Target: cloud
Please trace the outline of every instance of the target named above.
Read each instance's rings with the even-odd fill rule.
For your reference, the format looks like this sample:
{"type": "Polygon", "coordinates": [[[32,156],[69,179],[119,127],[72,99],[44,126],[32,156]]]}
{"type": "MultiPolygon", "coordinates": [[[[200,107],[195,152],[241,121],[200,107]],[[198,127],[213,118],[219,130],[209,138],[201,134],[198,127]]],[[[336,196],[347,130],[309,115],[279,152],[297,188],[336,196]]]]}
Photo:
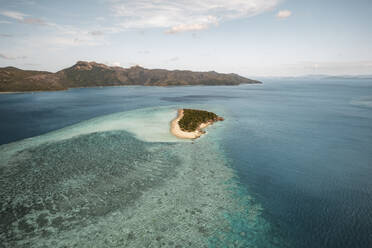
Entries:
{"type": "Polygon", "coordinates": [[[13,35],[7,34],[0,34],[0,37],[7,38],[13,37],[13,35]]]}
{"type": "Polygon", "coordinates": [[[232,0],[228,1],[224,0],[202,0],[191,2],[187,0],[158,0],[155,2],[151,0],[116,0],[112,2],[112,9],[115,15],[121,19],[121,28],[166,28],[168,33],[174,33],[188,31],[202,30],[214,25],[227,21],[235,19],[251,17],[272,9],[278,5],[281,0],[232,0]]]}
{"type": "Polygon", "coordinates": [[[264,76],[292,76],[315,75],[371,75],[372,67],[372,60],[367,60],[365,61],[300,61],[296,63],[288,64],[270,64],[272,63],[266,64],[254,64],[254,63],[240,67],[238,73],[247,75],[264,76]]]}
{"type": "MultiPolygon", "coordinates": [[[[17,20],[22,23],[26,24],[37,25],[52,25],[48,23],[42,20],[43,19],[36,18],[26,17],[30,15],[28,15],[20,12],[10,11],[0,11],[0,15],[7,16],[5,17],[11,18],[17,20]]],[[[4,21],[3,23],[5,23],[4,21]]],[[[7,23],[9,23],[8,21],[7,23]]]]}
{"type": "Polygon", "coordinates": [[[11,59],[11,58],[5,55],[0,53],[0,58],[5,59],[11,59]]]}
{"type": "Polygon", "coordinates": [[[11,22],[7,21],[0,21],[0,24],[11,24],[11,22]]]}
{"type": "Polygon", "coordinates": [[[93,46],[106,45],[108,44],[103,36],[93,36],[87,32],[85,32],[82,30],[78,30],[70,29],[72,30],[65,29],[67,30],[57,29],[61,32],[57,34],[38,36],[36,35],[31,37],[25,42],[28,44],[33,44],[38,47],[46,47],[61,48],[66,47],[89,46],[93,46]]]}
{"type": "Polygon", "coordinates": [[[171,34],[173,34],[186,31],[198,31],[203,30],[208,28],[210,26],[207,24],[194,24],[186,25],[182,24],[171,28],[172,29],[167,30],[166,33],[171,34]]]}
{"type": "Polygon", "coordinates": [[[150,54],[150,51],[148,50],[141,50],[137,52],[140,54],[150,54]]]}
{"type": "Polygon", "coordinates": [[[18,56],[16,57],[10,56],[0,53],[0,58],[8,60],[24,59],[28,58],[25,56],[18,56]]]}
{"type": "Polygon", "coordinates": [[[50,27],[45,34],[35,33],[28,35],[25,39],[21,39],[20,41],[23,47],[27,47],[31,50],[44,49],[58,50],[70,47],[94,46],[107,45],[111,44],[107,40],[104,34],[114,32],[112,28],[106,28],[100,27],[101,30],[95,29],[98,27],[92,27],[87,30],[87,29],[69,25],[62,25],[54,23],[48,23],[47,26],[50,27]]]}
{"type": "Polygon", "coordinates": [[[49,42],[56,45],[78,46],[96,46],[101,45],[101,43],[86,36],[79,36],[75,37],[71,36],[72,37],[61,36],[57,36],[55,37],[50,38],[52,39],[47,39],[47,42],[49,42]]]}
{"type": "Polygon", "coordinates": [[[340,72],[345,71],[353,71],[362,70],[364,69],[372,71],[372,61],[337,61],[321,62],[303,61],[305,62],[300,62],[300,64],[303,68],[316,70],[322,73],[325,71],[336,71],[336,70],[340,72]]]}
{"type": "Polygon", "coordinates": [[[285,19],[291,16],[292,14],[292,12],[288,10],[282,10],[278,12],[276,16],[278,17],[276,18],[285,19]]]}
{"type": "Polygon", "coordinates": [[[101,31],[97,30],[95,31],[93,31],[89,32],[90,35],[95,36],[101,36],[105,34],[101,31]]]}
{"type": "Polygon", "coordinates": [[[110,61],[111,62],[106,62],[103,64],[110,66],[118,67],[122,67],[121,63],[120,62],[110,61]]]}
{"type": "Polygon", "coordinates": [[[26,24],[41,25],[48,25],[50,24],[46,22],[41,19],[37,18],[23,18],[25,19],[21,20],[21,22],[26,24]]]}
{"type": "Polygon", "coordinates": [[[22,65],[29,66],[40,66],[40,64],[34,63],[25,63],[22,65]]]}
{"type": "Polygon", "coordinates": [[[21,21],[24,20],[24,19],[27,15],[20,12],[10,11],[1,11],[0,14],[7,17],[21,21]]]}
{"type": "Polygon", "coordinates": [[[180,58],[176,56],[177,57],[173,57],[169,59],[169,61],[174,62],[174,61],[178,61],[180,58]]]}
{"type": "Polygon", "coordinates": [[[174,57],[172,57],[163,61],[166,63],[170,63],[175,62],[180,60],[180,57],[176,56],[174,57]]]}

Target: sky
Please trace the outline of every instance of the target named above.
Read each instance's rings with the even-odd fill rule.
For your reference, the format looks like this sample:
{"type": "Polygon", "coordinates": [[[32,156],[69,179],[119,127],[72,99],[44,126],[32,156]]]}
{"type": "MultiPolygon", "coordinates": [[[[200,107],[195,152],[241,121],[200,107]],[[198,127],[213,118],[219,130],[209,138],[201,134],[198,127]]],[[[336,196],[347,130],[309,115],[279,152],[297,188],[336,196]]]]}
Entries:
{"type": "Polygon", "coordinates": [[[0,0],[0,67],[13,66],[24,69],[55,71],[71,66],[78,61],[93,61],[109,65],[127,67],[138,65],[148,68],[181,69],[200,71],[215,71],[225,73],[237,73],[244,76],[256,77],[269,76],[298,76],[314,74],[343,75],[372,75],[372,0],[166,0],[0,0]]]}

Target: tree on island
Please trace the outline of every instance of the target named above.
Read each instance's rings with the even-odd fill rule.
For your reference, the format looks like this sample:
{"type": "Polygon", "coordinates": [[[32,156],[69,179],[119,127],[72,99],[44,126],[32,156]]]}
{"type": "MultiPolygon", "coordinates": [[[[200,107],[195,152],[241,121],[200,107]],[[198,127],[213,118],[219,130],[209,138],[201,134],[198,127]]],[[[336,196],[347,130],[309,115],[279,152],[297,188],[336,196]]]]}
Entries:
{"type": "Polygon", "coordinates": [[[213,122],[223,120],[223,118],[218,116],[214,113],[202,110],[187,109],[183,109],[183,118],[178,122],[180,127],[183,131],[192,132],[196,130],[202,123],[213,122]]]}

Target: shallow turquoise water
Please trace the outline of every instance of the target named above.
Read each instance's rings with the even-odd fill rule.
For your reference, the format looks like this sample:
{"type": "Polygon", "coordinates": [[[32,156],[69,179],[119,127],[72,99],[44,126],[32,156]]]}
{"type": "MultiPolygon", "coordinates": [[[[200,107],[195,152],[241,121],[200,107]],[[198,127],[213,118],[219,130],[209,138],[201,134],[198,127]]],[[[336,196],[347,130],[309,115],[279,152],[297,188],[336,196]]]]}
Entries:
{"type": "Polygon", "coordinates": [[[269,81],[262,85],[247,85],[235,87],[186,87],[172,88],[150,87],[119,87],[88,89],[77,89],[65,92],[5,95],[0,95],[0,140],[3,144],[30,137],[34,138],[0,146],[1,243],[10,247],[76,246],[81,247],[149,246],[230,247],[353,247],[369,247],[372,243],[372,184],[370,179],[372,175],[372,111],[371,106],[372,82],[365,80],[329,81],[269,81]],[[226,121],[210,127],[207,136],[195,142],[178,142],[162,128],[169,118],[174,115],[177,107],[194,107],[208,109],[226,117],[226,121]]]}
{"type": "Polygon", "coordinates": [[[114,247],[172,247],[176,246],[201,247],[205,246],[216,247],[234,246],[239,247],[255,246],[261,243],[256,241],[260,237],[266,243],[271,242],[270,225],[261,218],[261,209],[239,185],[236,175],[220,148],[220,136],[224,127],[219,123],[209,130],[209,135],[193,142],[178,139],[169,134],[170,120],[176,117],[177,107],[156,107],[116,113],[99,117],[39,136],[0,146],[1,202],[1,236],[2,244],[7,247],[114,247]]]}

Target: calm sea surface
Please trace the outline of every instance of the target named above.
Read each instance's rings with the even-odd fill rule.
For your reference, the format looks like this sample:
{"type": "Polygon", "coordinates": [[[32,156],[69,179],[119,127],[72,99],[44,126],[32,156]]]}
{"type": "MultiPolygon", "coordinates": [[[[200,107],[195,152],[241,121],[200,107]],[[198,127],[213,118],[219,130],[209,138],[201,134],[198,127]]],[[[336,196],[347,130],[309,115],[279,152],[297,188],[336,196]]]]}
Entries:
{"type": "MultiPolygon", "coordinates": [[[[270,235],[279,237],[277,241],[265,240],[268,236],[254,233],[248,238],[255,240],[257,247],[333,247],[341,248],[372,247],[372,80],[343,80],[288,81],[268,80],[262,85],[254,85],[207,87],[118,87],[76,89],[60,92],[46,92],[22,94],[0,94],[0,144],[6,144],[53,131],[96,117],[114,113],[159,106],[200,107],[223,113],[227,120],[227,125],[220,137],[221,150],[237,174],[237,179],[246,194],[262,207],[262,219],[270,225],[270,235]]],[[[244,224],[240,231],[244,230],[244,224]]]]}

